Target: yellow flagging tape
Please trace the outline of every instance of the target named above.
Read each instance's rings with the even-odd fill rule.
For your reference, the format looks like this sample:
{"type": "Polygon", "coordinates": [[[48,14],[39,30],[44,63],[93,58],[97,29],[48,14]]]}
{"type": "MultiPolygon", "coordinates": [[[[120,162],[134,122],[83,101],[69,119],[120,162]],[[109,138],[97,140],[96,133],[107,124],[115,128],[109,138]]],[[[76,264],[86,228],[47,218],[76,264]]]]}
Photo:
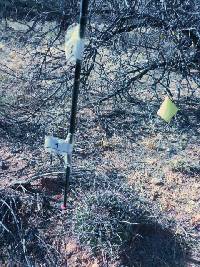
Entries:
{"type": "Polygon", "coordinates": [[[157,115],[158,115],[164,120],[167,122],[170,122],[173,117],[175,116],[179,109],[177,107],[168,96],[167,96],[164,101],[161,105],[159,111],[158,109],[157,115]]]}

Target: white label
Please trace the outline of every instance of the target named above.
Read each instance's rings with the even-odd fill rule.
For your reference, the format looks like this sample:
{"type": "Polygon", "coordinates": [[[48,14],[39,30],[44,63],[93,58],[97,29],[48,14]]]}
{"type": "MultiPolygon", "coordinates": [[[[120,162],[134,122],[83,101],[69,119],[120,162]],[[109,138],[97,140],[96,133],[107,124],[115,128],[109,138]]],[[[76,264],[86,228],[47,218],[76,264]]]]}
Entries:
{"type": "Polygon", "coordinates": [[[72,53],[74,53],[74,57],[79,60],[82,60],[82,58],[84,50],[84,39],[81,39],[79,38],[76,43],[74,48],[74,52],[72,53]]]}
{"type": "Polygon", "coordinates": [[[65,35],[65,53],[67,61],[71,61],[74,62],[74,60],[81,60],[83,55],[84,47],[84,39],[80,38],[80,25],[78,24],[72,24],[68,29],[65,35]]]}
{"type": "Polygon", "coordinates": [[[52,150],[56,150],[58,147],[58,142],[57,138],[56,138],[52,136],[45,136],[45,142],[44,147],[50,152],[52,150]]]}
{"type": "Polygon", "coordinates": [[[58,151],[59,153],[64,155],[67,154],[71,154],[73,149],[73,148],[72,144],[68,143],[64,140],[59,140],[58,147],[58,151]]]}
{"type": "Polygon", "coordinates": [[[47,150],[48,152],[53,153],[59,154],[62,155],[72,154],[73,149],[73,145],[69,143],[65,140],[56,137],[50,136],[45,136],[45,142],[44,146],[47,150]]]}

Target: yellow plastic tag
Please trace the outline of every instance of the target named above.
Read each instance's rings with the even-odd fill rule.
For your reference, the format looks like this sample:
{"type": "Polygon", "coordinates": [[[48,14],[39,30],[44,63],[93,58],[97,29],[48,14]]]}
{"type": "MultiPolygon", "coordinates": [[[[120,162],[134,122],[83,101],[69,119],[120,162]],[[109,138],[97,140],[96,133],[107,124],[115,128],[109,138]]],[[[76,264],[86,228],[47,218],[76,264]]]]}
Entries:
{"type": "Polygon", "coordinates": [[[170,122],[173,117],[175,116],[179,109],[176,106],[171,100],[168,96],[167,96],[164,101],[161,105],[159,111],[158,109],[157,115],[158,115],[164,120],[167,122],[170,122]]]}

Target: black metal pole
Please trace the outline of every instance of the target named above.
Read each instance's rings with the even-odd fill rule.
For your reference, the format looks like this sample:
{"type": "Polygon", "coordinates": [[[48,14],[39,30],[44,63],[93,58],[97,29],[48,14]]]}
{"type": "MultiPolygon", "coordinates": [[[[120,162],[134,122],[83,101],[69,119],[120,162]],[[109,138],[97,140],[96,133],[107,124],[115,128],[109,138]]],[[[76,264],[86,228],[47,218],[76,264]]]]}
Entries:
{"type": "MultiPolygon", "coordinates": [[[[78,99],[80,84],[80,80],[81,72],[82,60],[77,58],[76,62],[75,71],[74,84],[72,94],[72,102],[70,120],[69,130],[69,134],[68,135],[70,140],[68,142],[73,143],[74,136],[76,128],[76,121],[77,111],[78,99]]],[[[81,0],[80,17],[79,24],[80,22],[80,39],[84,39],[85,35],[86,25],[87,24],[88,10],[89,0],[81,0]]],[[[69,182],[71,170],[71,159],[70,155],[68,155],[67,166],[66,165],[65,176],[65,183],[64,198],[64,202],[62,208],[66,210],[67,198],[69,191],[69,186],[70,182],[69,182]]]]}

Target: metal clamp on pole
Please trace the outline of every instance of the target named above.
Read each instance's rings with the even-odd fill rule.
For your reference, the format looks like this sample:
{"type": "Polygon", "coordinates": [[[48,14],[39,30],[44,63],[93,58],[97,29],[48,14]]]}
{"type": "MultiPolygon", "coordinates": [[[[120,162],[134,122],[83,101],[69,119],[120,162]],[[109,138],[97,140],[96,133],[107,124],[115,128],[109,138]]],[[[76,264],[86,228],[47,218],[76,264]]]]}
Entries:
{"type": "Polygon", "coordinates": [[[70,144],[72,149],[71,150],[71,151],[64,156],[65,169],[66,168],[69,166],[71,169],[71,162],[73,149],[74,141],[74,137],[73,135],[69,133],[67,136],[66,141],[66,143],[70,144]]]}

